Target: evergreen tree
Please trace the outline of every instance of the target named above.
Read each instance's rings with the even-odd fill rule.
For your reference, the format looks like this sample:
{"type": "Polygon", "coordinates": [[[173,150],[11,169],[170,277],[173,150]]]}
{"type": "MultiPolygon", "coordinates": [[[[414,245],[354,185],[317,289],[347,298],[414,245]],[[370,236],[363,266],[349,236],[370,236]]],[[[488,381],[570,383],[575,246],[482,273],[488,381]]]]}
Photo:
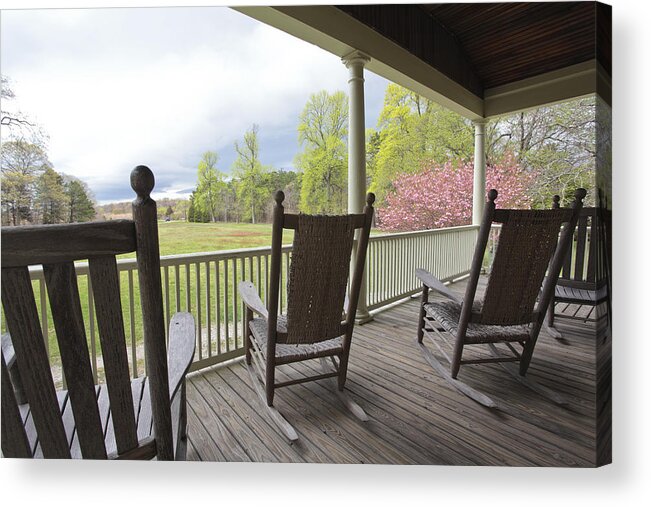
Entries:
{"type": "Polygon", "coordinates": [[[44,224],[54,224],[64,222],[66,217],[67,196],[65,190],[62,176],[48,166],[38,179],[36,185],[35,208],[40,217],[40,221],[44,224]]]}
{"type": "Polygon", "coordinates": [[[81,181],[73,177],[69,177],[69,181],[65,183],[65,193],[67,197],[67,220],[69,223],[80,222],[86,222],[92,220],[96,215],[96,210],[87,190],[81,181]]]}

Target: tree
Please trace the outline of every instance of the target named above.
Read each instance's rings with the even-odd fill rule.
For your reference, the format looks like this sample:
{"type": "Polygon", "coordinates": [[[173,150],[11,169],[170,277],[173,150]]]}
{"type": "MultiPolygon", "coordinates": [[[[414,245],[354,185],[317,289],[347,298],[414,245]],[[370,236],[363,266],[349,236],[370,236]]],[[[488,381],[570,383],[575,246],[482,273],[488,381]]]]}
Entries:
{"type": "Polygon", "coordinates": [[[270,192],[266,185],[268,181],[266,176],[269,170],[261,164],[259,157],[259,144],[258,137],[259,127],[255,124],[245,133],[242,144],[234,143],[237,157],[233,165],[233,175],[238,180],[237,187],[237,196],[242,205],[244,219],[256,223],[260,218],[266,202],[269,198],[270,192]]]}
{"type": "MultiPolygon", "coordinates": [[[[23,114],[19,112],[10,112],[3,109],[0,112],[0,124],[11,129],[16,128],[21,129],[24,127],[34,127],[35,125],[27,120],[23,114]]],[[[9,84],[9,79],[5,76],[1,76],[0,99],[2,101],[3,105],[15,98],[15,95],[9,84]]]]}
{"type": "Polygon", "coordinates": [[[331,94],[324,90],[310,96],[299,118],[298,137],[303,150],[296,158],[296,165],[302,172],[300,210],[307,213],[344,213],[347,208],[347,150],[348,98],[341,90],[331,94]]]}
{"type": "Polygon", "coordinates": [[[67,199],[67,220],[69,223],[80,222],[86,222],[91,220],[96,217],[96,212],[91,192],[87,187],[85,183],[72,176],[64,175],[64,180],[69,180],[64,183],[65,192],[67,199]]]}
{"type": "MultiPolygon", "coordinates": [[[[471,223],[472,206],[473,163],[454,163],[448,162],[442,165],[433,164],[418,173],[400,175],[392,183],[393,190],[387,195],[384,206],[378,209],[378,224],[381,229],[392,231],[419,230],[463,225],[471,223]]],[[[488,166],[486,175],[487,189],[494,188],[499,192],[497,202],[499,206],[511,208],[529,208],[533,201],[529,193],[535,180],[534,174],[521,168],[512,156],[502,164],[488,166]]]]}
{"type": "Polygon", "coordinates": [[[378,132],[367,134],[368,141],[369,173],[372,177],[371,190],[376,193],[380,206],[384,196],[392,187],[392,183],[399,174],[406,173],[411,174],[419,172],[426,163],[444,164],[450,160],[468,160],[472,157],[474,140],[470,122],[457,114],[396,84],[389,84],[386,90],[383,109],[378,120],[378,132]]]}
{"type": "Polygon", "coordinates": [[[195,198],[193,202],[195,209],[195,214],[198,209],[202,217],[207,216],[209,221],[216,221],[220,199],[219,200],[220,193],[223,189],[225,175],[217,169],[217,164],[219,157],[217,153],[212,151],[208,151],[203,154],[198,166],[198,180],[195,198]]]}
{"type": "Polygon", "coordinates": [[[32,220],[32,208],[36,181],[41,172],[51,166],[43,146],[21,139],[17,139],[2,143],[0,154],[0,163],[2,175],[2,207],[12,225],[18,225],[32,220]]]}
{"type": "MultiPolygon", "coordinates": [[[[503,117],[489,124],[487,139],[487,159],[489,163],[499,163],[504,155],[514,155],[517,163],[525,169],[535,171],[538,175],[532,190],[535,205],[539,207],[549,203],[553,194],[559,194],[565,201],[577,187],[583,187],[589,190],[594,188],[596,147],[596,104],[594,96],[565,102],[503,117]]],[[[589,192],[584,205],[594,204],[594,193],[589,192]]]]}
{"type": "Polygon", "coordinates": [[[39,215],[41,224],[57,224],[65,221],[66,217],[66,209],[68,202],[68,197],[65,190],[62,176],[48,166],[38,178],[36,183],[35,202],[35,211],[39,215]]]}

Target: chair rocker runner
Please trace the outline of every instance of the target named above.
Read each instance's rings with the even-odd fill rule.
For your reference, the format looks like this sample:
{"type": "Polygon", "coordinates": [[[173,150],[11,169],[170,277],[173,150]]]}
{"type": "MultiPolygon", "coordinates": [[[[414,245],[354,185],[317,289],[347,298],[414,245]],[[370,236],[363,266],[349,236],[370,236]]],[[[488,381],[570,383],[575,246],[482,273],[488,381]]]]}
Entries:
{"type": "Polygon", "coordinates": [[[489,190],[484,216],[480,228],[464,298],[460,298],[424,269],[417,269],[416,274],[423,284],[417,339],[425,360],[456,389],[485,406],[494,408],[498,405],[489,397],[457,379],[461,364],[499,363],[512,375],[529,388],[559,404],[566,404],[565,400],[555,392],[525,378],[539,333],[563,263],[567,254],[586,193],[585,189],[577,189],[572,208],[537,210],[496,209],[497,190],[489,190]],[[502,224],[497,248],[483,301],[476,301],[475,296],[492,222],[502,224]],[[490,349],[491,357],[463,359],[464,346],[485,345],[490,349]],[[451,365],[449,372],[423,342],[426,336],[451,365]],[[446,297],[448,301],[428,302],[430,289],[446,297]],[[451,356],[444,347],[449,335],[454,338],[451,356]],[[513,366],[512,362],[519,362],[519,370],[513,366]]]}
{"type": "Polygon", "coordinates": [[[169,342],[166,346],[161,283],[156,204],[150,197],[155,177],[147,167],[139,166],[131,172],[131,184],[138,197],[133,203],[133,220],[25,227],[2,228],[2,302],[9,333],[2,336],[2,452],[5,457],[21,457],[109,459],[185,459],[187,447],[186,429],[187,425],[185,377],[195,352],[194,320],[189,313],[178,313],[170,319],[169,342]],[[147,378],[130,379],[119,284],[120,279],[115,256],[135,251],[137,255],[147,378]],[[34,265],[42,265],[56,334],[67,391],[56,391],[38,312],[28,269],[34,265]],[[95,313],[101,346],[106,384],[95,385],[78,288],[74,262],[87,258],[95,313]]]}
{"type": "Polygon", "coordinates": [[[296,431],[273,405],[275,390],[289,385],[328,378],[337,378],[337,394],[348,409],[363,422],[368,419],[365,413],[344,391],[352,336],[373,213],[374,194],[368,194],[363,213],[340,216],[318,216],[286,214],[283,207],[284,193],[278,190],[275,195],[273,222],[271,264],[267,308],[262,302],[255,286],[249,281],[241,282],[237,288],[246,308],[245,360],[255,389],[268,411],[271,418],[290,441],[298,439],[296,431]],[[283,229],[294,229],[294,242],[288,276],[287,315],[279,315],[279,292],[283,229]],[[281,365],[318,358],[324,371],[318,375],[281,381],[276,381],[276,368],[281,365]],[[355,255],[349,298],[346,293],[353,251],[355,255]],[[354,236],[358,229],[356,247],[354,236]],[[328,357],[334,368],[328,365],[328,357]]]}

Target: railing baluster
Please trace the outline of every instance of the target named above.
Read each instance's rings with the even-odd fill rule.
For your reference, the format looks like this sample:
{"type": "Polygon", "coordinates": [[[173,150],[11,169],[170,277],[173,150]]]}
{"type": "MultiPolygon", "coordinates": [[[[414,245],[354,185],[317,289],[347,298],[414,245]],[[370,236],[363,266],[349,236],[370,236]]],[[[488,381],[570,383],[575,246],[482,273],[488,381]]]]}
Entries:
{"type": "Polygon", "coordinates": [[[232,258],[232,266],[233,270],[232,277],[233,285],[232,289],[233,317],[233,330],[234,348],[237,349],[238,347],[238,327],[237,294],[237,258],[232,258]]]}
{"type": "MultiPolygon", "coordinates": [[[[95,333],[95,326],[94,322],[95,318],[94,311],[94,304],[91,280],[89,273],[87,276],[87,289],[88,301],[89,321],[91,356],[92,370],[95,383],[98,383],[97,360],[96,340],[95,333]]],[[[63,382],[64,390],[66,387],[65,376],[63,376],[63,382]]]]}
{"type": "Polygon", "coordinates": [[[135,318],[135,308],[134,285],[134,269],[128,269],[128,276],[129,313],[130,331],[131,346],[132,358],[132,364],[133,378],[138,378],[137,351],[135,318]]]}
{"type": "Polygon", "coordinates": [[[186,261],[185,265],[186,285],[186,311],[192,313],[191,300],[191,282],[190,267],[190,263],[186,261]]]}
{"type": "MultiPolygon", "coordinates": [[[[49,340],[49,326],[48,321],[47,298],[47,294],[45,284],[43,279],[39,279],[40,306],[41,310],[41,322],[42,332],[44,339],[45,346],[48,359],[50,359],[49,340]]],[[[5,321],[5,327],[6,325],[6,319],[5,321]]]]}
{"type": "Polygon", "coordinates": [[[195,280],[196,302],[195,319],[196,317],[196,329],[197,345],[199,361],[203,359],[202,334],[202,316],[201,289],[200,265],[197,261],[195,264],[195,280]]]}
{"type": "Polygon", "coordinates": [[[220,261],[216,259],[215,264],[215,275],[216,293],[215,297],[216,303],[216,317],[217,321],[216,325],[217,329],[216,333],[217,349],[217,355],[221,355],[221,338],[222,334],[221,329],[221,311],[220,304],[221,306],[220,295],[220,272],[219,265],[220,261]]]}
{"type": "Polygon", "coordinates": [[[179,312],[181,311],[181,304],[180,281],[180,266],[181,265],[177,264],[174,266],[175,270],[175,281],[176,303],[176,311],[179,312]]]}
{"type": "Polygon", "coordinates": [[[230,341],[229,337],[230,317],[229,307],[228,292],[228,286],[229,282],[228,273],[228,259],[224,259],[224,312],[225,332],[225,336],[226,352],[230,352],[230,341]]]}
{"type": "Polygon", "coordinates": [[[212,348],[211,309],[211,289],[210,268],[210,264],[207,260],[205,263],[206,283],[205,281],[206,291],[206,311],[207,333],[207,356],[210,357],[212,356],[212,348]]]}
{"type": "Polygon", "coordinates": [[[168,265],[163,267],[164,278],[164,282],[165,290],[164,288],[165,303],[165,307],[166,323],[165,330],[168,341],[169,339],[169,334],[170,312],[170,301],[169,278],[169,269],[168,265]]]}

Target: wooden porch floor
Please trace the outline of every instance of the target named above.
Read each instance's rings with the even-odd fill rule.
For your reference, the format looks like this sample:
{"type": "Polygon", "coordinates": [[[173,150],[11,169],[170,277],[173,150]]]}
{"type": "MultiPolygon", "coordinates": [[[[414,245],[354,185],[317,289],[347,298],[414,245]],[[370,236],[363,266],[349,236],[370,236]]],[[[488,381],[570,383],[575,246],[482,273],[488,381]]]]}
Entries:
{"type": "MultiPolygon", "coordinates": [[[[296,428],[300,439],[291,445],[267,419],[264,408],[250,385],[250,378],[242,362],[203,370],[188,376],[188,459],[211,461],[480,465],[547,466],[595,466],[595,331],[587,325],[558,328],[566,331],[564,341],[557,341],[542,331],[527,377],[560,393],[571,401],[570,409],[558,406],[525,387],[498,365],[463,365],[459,378],[489,395],[501,405],[501,410],[487,409],[459,393],[434,372],[422,357],[414,339],[419,301],[412,300],[379,313],[371,323],[356,327],[352,346],[346,390],[368,413],[371,420],[363,424],[346,411],[334,392],[335,385],[325,380],[282,388],[276,394],[275,405],[296,428]]],[[[283,374],[294,376],[318,369],[318,362],[313,365],[286,365],[283,374]]],[[[452,290],[463,293],[465,281],[451,285],[452,290]]]]}

